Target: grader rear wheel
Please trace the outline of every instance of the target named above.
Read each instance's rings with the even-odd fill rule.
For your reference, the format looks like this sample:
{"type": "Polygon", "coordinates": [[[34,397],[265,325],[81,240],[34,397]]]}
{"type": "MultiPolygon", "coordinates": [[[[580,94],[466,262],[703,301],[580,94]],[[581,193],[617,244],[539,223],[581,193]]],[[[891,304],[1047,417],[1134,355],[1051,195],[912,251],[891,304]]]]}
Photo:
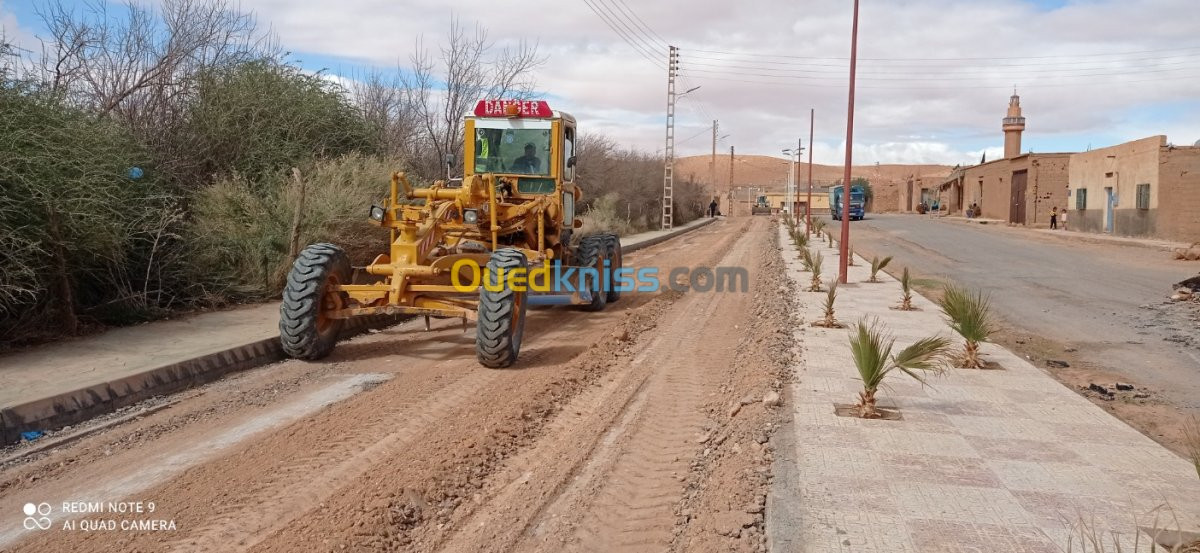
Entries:
{"type": "Polygon", "coordinates": [[[608,240],[605,235],[591,235],[583,238],[578,248],[576,265],[587,268],[595,268],[597,279],[586,278],[582,280],[592,286],[591,293],[592,299],[591,303],[582,306],[583,311],[600,311],[605,308],[607,301],[607,294],[603,288],[604,263],[609,249],[608,240]]]}
{"type": "Polygon", "coordinates": [[[295,358],[313,360],[327,356],[335,346],[345,320],[327,317],[329,313],[344,308],[346,304],[345,294],[333,290],[334,286],[351,282],[351,269],[349,261],[343,250],[331,244],[323,243],[308,246],[298,256],[288,276],[280,309],[280,336],[284,353],[295,358]]]}
{"type": "Polygon", "coordinates": [[[520,250],[506,248],[494,252],[486,266],[484,286],[480,288],[478,311],[476,350],[479,362],[489,368],[502,368],[511,366],[517,359],[521,344],[526,313],[526,291],[513,290],[507,279],[513,269],[526,267],[527,259],[520,250]],[[496,278],[503,271],[503,281],[496,278]]]}
{"type": "Polygon", "coordinates": [[[614,234],[606,234],[605,237],[608,244],[608,248],[607,257],[609,261],[609,288],[606,295],[606,303],[616,303],[620,298],[622,292],[618,290],[616,274],[623,266],[622,251],[620,241],[618,236],[614,234]]]}

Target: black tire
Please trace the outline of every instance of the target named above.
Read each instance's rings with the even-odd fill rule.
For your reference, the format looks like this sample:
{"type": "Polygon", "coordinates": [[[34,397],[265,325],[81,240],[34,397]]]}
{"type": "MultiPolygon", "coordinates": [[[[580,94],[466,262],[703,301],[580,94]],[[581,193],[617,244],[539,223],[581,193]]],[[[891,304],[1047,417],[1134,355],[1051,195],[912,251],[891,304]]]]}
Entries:
{"type": "MultiPolygon", "coordinates": [[[[476,349],[478,361],[487,368],[504,368],[514,364],[519,354],[526,314],[526,291],[517,291],[506,285],[498,291],[489,291],[486,286],[481,287],[478,310],[476,349]]],[[[503,269],[506,275],[513,269],[527,267],[527,259],[520,250],[505,248],[492,253],[484,274],[485,279],[503,269]]]]}
{"type": "MultiPolygon", "coordinates": [[[[603,310],[607,303],[607,295],[603,290],[602,285],[604,268],[603,263],[609,248],[605,235],[592,235],[583,238],[580,243],[576,260],[576,266],[595,269],[600,277],[593,284],[591,303],[581,306],[583,310],[594,312],[603,310]]],[[[580,279],[585,281],[590,279],[580,279]]]]}
{"type": "Polygon", "coordinates": [[[331,244],[323,243],[308,246],[298,255],[287,278],[280,309],[280,337],[283,351],[287,355],[298,359],[315,360],[326,356],[334,349],[346,319],[333,319],[325,317],[326,312],[343,308],[347,305],[347,296],[343,293],[330,291],[331,286],[350,283],[352,276],[350,263],[343,250],[331,244]]]}
{"type": "Polygon", "coordinates": [[[608,239],[609,278],[609,290],[606,296],[607,303],[614,303],[620,300],[621,292],[617,289],[616,272],[623,267],[623,261],[620,241],[618,236],[614,234],[608,234],[604,236],[608,239]]]}

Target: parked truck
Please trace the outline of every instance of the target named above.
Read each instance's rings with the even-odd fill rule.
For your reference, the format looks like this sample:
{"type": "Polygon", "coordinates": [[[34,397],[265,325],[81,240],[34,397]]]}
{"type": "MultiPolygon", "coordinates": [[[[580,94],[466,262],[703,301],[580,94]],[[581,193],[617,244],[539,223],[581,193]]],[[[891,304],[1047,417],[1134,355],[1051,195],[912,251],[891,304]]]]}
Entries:
{"type": "MultiPolygon", "coordinates": [[[[852,185],[850,193],[850,220],[860,220],[864,218],[865,214],[865,189],[860,185],[852,185]]],[[[842,201],[843,193],[843,185],[838,185],[833,187],[829,191],[829,203],[831,211],[831,215],[834,220],[841,220],[844,208],[842,201]]]]}

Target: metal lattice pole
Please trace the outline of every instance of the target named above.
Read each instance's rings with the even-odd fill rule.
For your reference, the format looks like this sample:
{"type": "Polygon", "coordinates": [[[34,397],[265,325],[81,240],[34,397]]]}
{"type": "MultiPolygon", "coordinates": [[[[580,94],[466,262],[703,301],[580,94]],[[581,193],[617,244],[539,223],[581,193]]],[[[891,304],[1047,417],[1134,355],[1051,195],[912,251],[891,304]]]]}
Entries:
{"type": "Polygon", "coordinates": [[[662,214],[662,230],[669,230],[673,228],[673,181],[675,114],[676,92],[675,83],[678,66],[678,57],[677,48],[669,45],[667,106],[666,131],[664,153],[664,180],[662,214]]]}

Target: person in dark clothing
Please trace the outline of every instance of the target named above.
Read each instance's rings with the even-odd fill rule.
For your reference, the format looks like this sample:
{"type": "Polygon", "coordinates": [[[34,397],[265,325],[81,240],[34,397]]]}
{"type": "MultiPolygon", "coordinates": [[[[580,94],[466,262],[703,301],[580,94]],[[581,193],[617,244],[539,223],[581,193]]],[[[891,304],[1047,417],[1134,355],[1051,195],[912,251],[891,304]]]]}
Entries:
{"type": "Polygon", "coordinates": [[[524,148],[524,155],[515,159],[512,166],[514,172],[530,174],[536,174],[540,172],[541,160],[536,155],[536,149],[533,143],[527,143],[524,148]]]}
{"type": "Polygon", "coordinates": [[[714,199],[709,206],[709,217],[711,218],[716,216],[718,205],[717,201],[714,199]]]}
{"type": "Polygon", "coordinates": [[[1057,229],[1058,208],[1055,206],[1053,206],[1050,215],[1050,229],[1057,229]]]}

